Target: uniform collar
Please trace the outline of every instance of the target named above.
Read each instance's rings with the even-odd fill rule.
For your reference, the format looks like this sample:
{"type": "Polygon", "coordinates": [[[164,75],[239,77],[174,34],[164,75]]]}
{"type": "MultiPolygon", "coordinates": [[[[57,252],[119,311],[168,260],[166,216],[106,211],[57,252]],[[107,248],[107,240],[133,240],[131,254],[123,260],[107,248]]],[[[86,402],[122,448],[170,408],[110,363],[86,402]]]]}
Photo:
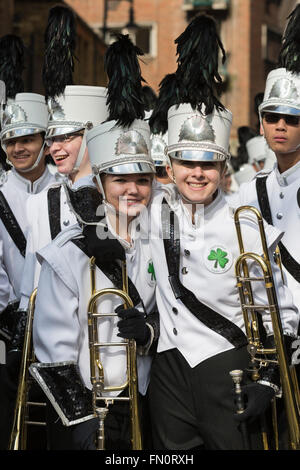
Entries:
{"type": "Polygon", "coordinates": [[[299,162],[281,174],[278,169],[278,165],[277,164],[274,168],[275,174],[277,181],[280,186],[287,186],[297,180],[299,181],[300,173],[300,160],[299,162]]]}
{"type": "Polygon", "coordinates": [[[47,166],[46,166],[45,170],[41,176],[41,177],[34,181],[33,183],[29,180],[25,178],[13,168],[10,171],[10,176],[16,186],[27,193],[34,194],[38,193],[47,187],[49,183],[53,178],[53,176],[49,170],[47,166]]]}
{"type": "MultiPolygon", "coordinates": [[[[203,216],[206,218],[210,218],[212,217],[227,204],[225,199],[220,190],[218,188],[217,193],[215,198],[212,203],[206,206],[202,204],[197,204],[196,210],[194,216],[195,222],[194,226],[197,227],[200,223],[203,216]]],[[[170,206],[175,212],[181,209],[191,223],[191,215],[186,205],[183,201],[181,196],[175,184],[170,184],[163,187],[164,194],[167,201],[170,206]]]]}

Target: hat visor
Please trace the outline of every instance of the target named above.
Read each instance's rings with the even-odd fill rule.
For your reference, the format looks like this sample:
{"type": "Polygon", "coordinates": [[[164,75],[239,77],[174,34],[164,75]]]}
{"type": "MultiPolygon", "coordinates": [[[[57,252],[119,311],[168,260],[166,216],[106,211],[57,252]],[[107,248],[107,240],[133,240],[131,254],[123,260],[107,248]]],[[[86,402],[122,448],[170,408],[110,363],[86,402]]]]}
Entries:
{"type": "Polygon", "coordinates": [[[175,159],[179,160],[194,161],[222,161],[227,160],[231,157],[230,156],[229,154],[225,155],[218,152],[208,151],[185,150],[181,151],[169,152],[169,157],[175,159]]]}
{"type": "Polygon", "coordinates": [[[261,105],[259,109],[260,114],[267,112],[283,114],[288,115],[292,115],[299,116],[300,114],[300,109],[295,108],[291,106],[282,104],[268,104],[264,105],[261,105]]]}
{"type": "Polygon", "coordinates": [[[37,127],[28,127],[24,128],[18,127],[20,128],[15,128],[7,130],[7,131],[3,130],[1,134],[1,140],[3,143],[8,140],[15,138],[22,137],[35,134],[41,133],[46,131],[46,129],[45,128],[37,127]]]}
{"type": "Polygon", "coordinates": [[[119,165],[113,166],[103,170],[103,173],[110,174],[118,175],[119,174],[135,174],[142,173],[140,174],[151,173],[155,173],[155,169],[154,164],[149,163],[145,162],[133,162],[135,163],[130,163],[119,165]]]}
{"type": "Polygon", "coordinates": [[[66,134],[70,134],[84,129],[85,127],[84,125],[80,124],[72,126],[68,125],[64,126],[61,125],[57,127],[48,127],[46,135],[46,138],[49,138],[66,134]]]}

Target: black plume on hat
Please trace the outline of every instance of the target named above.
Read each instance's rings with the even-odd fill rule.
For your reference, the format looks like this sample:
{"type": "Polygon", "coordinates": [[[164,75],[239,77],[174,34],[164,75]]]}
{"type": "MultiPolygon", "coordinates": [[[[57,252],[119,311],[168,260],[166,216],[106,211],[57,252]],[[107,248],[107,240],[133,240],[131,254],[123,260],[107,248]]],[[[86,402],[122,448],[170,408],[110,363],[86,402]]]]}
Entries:
{"type": "Polygon", "coordinates": [[[25,49],[24,44],[21,38],[15,35],[9,34],[0,38],[0,79],[5,83],[6,89],[6,98],[14,98],[17,93],[24,91],[24,83],[22,77],[22,73],[24,69],[24,55],[25,49]]]}
{"type": "Polygon", "coordinates": [[[176,73],[171,74],[167,74],[159,84],[159,94],[157,102],[155,107],[149,120],[150,129],[153,134],[163,134],[167,132],[168,126],[168,121],[167,117],[168,113],[168,109],[172,106],[179,103],[179,85],[176,73]]]}
{"type": "Polygon", "coordinates": [[[219,59],[219,51],[222,55],[222,64],[226,59],[226,54],[217,30],[216,22],[213,18],[206,15],[201,15],[194,18],[184,31],[175,41],[177,45],[178,67],[176,74],[180,85],[180,103],[190,103],[193,109],[197,109],[201,112],[202,104],[205,108],[205,114],[211,114],[215,106],[219,110],[224,110],[224,106],[220,102],[215,96],[215,84],[222,83],[222,79],[218,71],[219,59]]]}
{"type": "Polygon", "coordinates": [[[174,41],[177,46],[177,61],[178,65],[175,73],[166,75],[160,84],[158,102],[149,121],[152,133],[166,133],[168,126],[167,116],[169,107],[189,102],[193,109],[203,112],[202,105],[204,105],[204,110],[205,114],[211,114],[215,108],[223,111],[225,108],[215,95],[215,84],[223,82],[218,72],[219,56],[220,50],[222,54],[222,62],[225,62],[226,56],[224,48],[217,32],[217,28],[214,19],[206,15],[200,15],[193,19],[182,34],[174,41]]]}
{"type": "Polygon", "coordinates": [[[279,56],[278,65],[285,68],[289,71],[299,73],[300,71],[300,5],[297,5],[288,17],[287,19],[289,20],[284,33],[283,37],[281,50],[279,56]]]}
{"type": "Polygon", "coordinates": [[[74,54],[76,43],[76,33],[75,16],[73,12],[70,8],[61,6],[55,6],[50,10],[44,39],[45,41],[45,55],[43,67],[43,81],[45,89],[45,94],[46,100],[50,97],[54,97],[63,94],[65,87],[73,84],[74,58],[74,54]]]}
{"type": "Polygon", "coordinates": [[[133,44],[128,35],[116,34],[117,40],[108,47],[105,56],[105,67],[109,80],[107,90],[107,103],[109,114],[107,121],[116,120],[118,126],[126,127],[130,126],[135,119],[144,119],[145,106],[142,88],[142,82],[145,82],[141,75],[141,71],[138,57],[143,55],[143,51],[133,44]]]}
{"type": "Polygon", "coordinates": [[[155,106],[157,102],[157,96],[153,89],[150,86],[146,85],[142,87],[142,91],[143,99],[146,111],[151,111],[155,106]]]}

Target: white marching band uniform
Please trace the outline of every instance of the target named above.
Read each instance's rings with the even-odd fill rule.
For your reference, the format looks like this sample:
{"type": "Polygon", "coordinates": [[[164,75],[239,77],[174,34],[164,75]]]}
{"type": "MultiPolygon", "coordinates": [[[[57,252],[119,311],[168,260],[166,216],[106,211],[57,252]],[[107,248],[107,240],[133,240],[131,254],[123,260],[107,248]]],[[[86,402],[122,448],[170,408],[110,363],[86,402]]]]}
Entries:
{"type": "MultiPolygon", "coordinates": [[[[67,203],[67,197],[62,183],[64,182],[75,189],[82,185],[91,184],[92,175],[88,175],[78,179],[72,184],[69,175],[61,175],[57,172],[57,178],[61,178],[61,182],[53,187],[59,187],[57,205],[55,210],[49,208],[48,193],[29,199],[27,203],[26,209],[30,222],[30,230],[28,234],[28,241],[26,255],[26,273],[21,288],[21,299],[20,308],[27,308],[30,295],[39,282],[40,267],[35,254],[42,248],[50,243],[53,238],[50,219],[59,217],[60,221],[56,221],[57,226],[56,235],[61,231],[76,223],[77,219],[67,203]]],[[[86,132],[88,128],[103,121],[107,114],[105,105],[106,91],[105,87],[71,85],[65,87],[64,94],[48,101],[49,119],[46,138],[74,132],[81,130],[85,130],[82,142],[74,168],[79,168],[86,148],[86,132]]]]}
{"type": "MultiPolygon", "coordinates": [[[[89,259],[86,254],[73,244],[70,239],[81,235],[81,228],[77,225],[60,234],[53,242],[38,253],[42,267],[36,305],[33,334],[36,355],[39,361],[46,363],[73,361],[78,363],[83,382],[87,388],[91,389],[89,359],[89,352],[87,318],[87,307],[91,293],[89,259]],[[49,303],[44,299],[51,299],[49,303]]],[[[125,249],[128,275],[140,294],[142,300],[147,312],[151,312],[155,304],[155,283],[151,278],[147,262],[151,259],[149,246],[140,236],[130,244],[118,238],[125,249]]],[[[105,373],[105,386],[117,385],[125,382],[126,368],[125,347],[101,348],[100,354],[103,359],[103,365],[105,373]]],[[[114,341],[119,342],[117,325],[118,317],[100,320],[99,331],[99,337],[101,342],[114,341]]],[[[145,395],[149,381],[149,375],[151,363],[151,356],[141,355],[138,359],[138,381],[140,394],[145,395]]],[[[118,296],[108,296],[97,303],[97,310],[104,313],[114,312],[115,308],[123,302],[118,296]]],[[[96,289],[116,287],[97,266],[96,271],[96,289]]],[[[133,221],[133,225],[138,224],[138,218],[133,221]]],[[[117,395],[121,392],[114,392],[113,395],[117,395]]],[[[139,308],[143,311],[140,304],[139,308]]]]}
{"type": "MultiPolygon", "coordinates": [[[[151,226],[153,233],[150,238],[152,255],[157,281],[157,306],[160,313],[160,334],[157,351],[161,352],[176,347],[192,368],[206,359],[233,348],[233,344],[198,320],[180,300],[175,298],[168,280],[168,272],[161,230],[161,206],[163,197],[178,217],[180,237],[180,263],[179,276],[181,283],[191,291],[206,305],[232,322],[245,332],[234,268],[235,261],[240,254],[233,216],[235,210],[228,205],[220,191],[214,201],[206,207],[199,204],[195,214],[195,224],[192,223],[191,216],[175,186],[170,185],[154,196],[151,211],[151,226]],[[225,267],[215,266],[215,261],[208,258],[212,250],[216,251],[220,247],[227,260],[225,267]]],[[[273,252],[282,235],[280,231],[270,225],[264,224],[278,298],[284,334],[295,336],[298,323],[298,316],[291,293],[282,283],[280,270],[273,260],[273,252]]],[[[254,217],[241,217],[242,230],[246,251],[261,253],[262,249],[260,237],[254,217]]],[[[261,305],[267,303],[265,288],[263,283],[256,283],[254,294],[255,303],[261,305]]],[[[268,335],[272,334],[271,318],[269,314],[262,314],[264,326],[268,335]]],[[[251,274],[259,277],[259,270],[256,266],[251,274]]]]}
{"type": "MultiPolygon", "coordinates": [[[[55,181],[55,178],[50,172],[47,165],[44,172],[34,183],[27,179],[23,176],[21,171],[17,171],[13,166],[11,170],[2,173],[1,179],[2,183],[0,189],[16,220],[13,225],[18,225],[17,236],[18,239],[22,238],[24,253],[17,247],[2,220],[0,220],[1,252],[1,268],[2,272],[1,277],[3,281],[0,286],[1,308],[1,312],[5,309],[8,303],[20,302],[21,293],[21,285],[24,268],[25,258],[25,248],[29,227],[29,222],[26,215],[26,202],[31,195],[35,195],[44,191],[55,181]],[[9,285],[7,290],[7,282],[9,285]]],[[[14,100],[9,99],[5,109],[2,113],[2,118],[1,141],[5,148],[5,143],[8,139],[46,132],[48,119],[48,115],[44,97],[41,95],[33,93],[18,93],[14,100]]],[[[33,166],[34,167],[43,156],[44,146],[42,146],[36,162],[33,166]]]]}
{"type": "MultiPolygon", "coordinates": [[[[14,168],[6,173],[6,181],[0,186],[0,190],[3,194],[11,209],[26,239],[28,232],[30,222],[26,216],[26,202],[32,194],[37,195],[47,189],[54,181],[53,176],[46,166],[46,170],[40,178],[32,183],[27,179],[21,176],[14,168]]],[[[2,248],[0,254],[1,264],[5,270],[10,287],[9,289],[10,293],[9,302],[19,300],[21,295],[21,282],[25,258],[21,254],[1,220],[0,221],[0,237],[2,241],[2,248]]],[[[1,310],[3,310],[6,306],[2,299],[6,296],[8,291],[6,285],[1,283],[0,290],[0,298],[1,310]]]]}
{"type": "MultiPolygon", "coordinates": [[[[272,170],[263,170],[257,174],[255,178],[250,183],[246,183],[241,186],[238,194],[239,200],[239,205],[251,205],[260,209],[257,196],[256,185],[256,179],[267,176],[266,184],[267,192],[269,196],[269,200],[273,223],[283,234],[281,241],[296,261],[300,264],[300,256],[298,235],[300,232],[300,208],[297,201],[297,192],[299,191],[300,171],[300,161],[297,164],[280,174],[276,163],[272,170]]],[[[286,278],[285,280],[293,294],[295,304],[300,312],[300,283],[283,267],[283,271],[286,278]]]]}

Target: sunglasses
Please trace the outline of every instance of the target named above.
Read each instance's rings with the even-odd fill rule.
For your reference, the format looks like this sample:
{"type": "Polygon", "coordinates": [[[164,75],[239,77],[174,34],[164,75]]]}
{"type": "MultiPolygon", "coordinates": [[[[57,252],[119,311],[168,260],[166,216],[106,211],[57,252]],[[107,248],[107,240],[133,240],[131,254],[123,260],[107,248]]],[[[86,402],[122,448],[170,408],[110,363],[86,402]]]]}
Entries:
{"type": "Polygon", "coordinates": [[[270,124],[274,124],[278,122],[279,120],[283,119],[287,125],[295,126],[299,125],[299,123],[300,117],[298,116],[293,115],[289,115],[273,113],[263,113],[263,118],[266,122],[270,124]]]}

